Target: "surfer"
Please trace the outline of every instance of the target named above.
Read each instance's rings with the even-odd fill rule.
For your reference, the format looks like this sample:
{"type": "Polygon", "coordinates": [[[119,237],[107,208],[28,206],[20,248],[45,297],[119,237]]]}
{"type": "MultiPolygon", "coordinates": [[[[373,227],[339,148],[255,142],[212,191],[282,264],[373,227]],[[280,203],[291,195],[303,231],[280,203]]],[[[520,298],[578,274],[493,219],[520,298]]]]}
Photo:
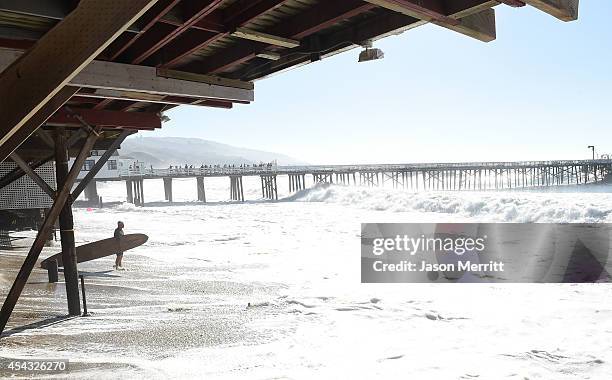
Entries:
{"type": "MultiPolygon", "coordinates": [[[[118,221],[117,226],[117,227],[114,232],[114,238],[118,240],[119,246],[120,248],[121,246],[121,239],[124,235],[124,230],[123,232],[124,224],[122,221],[118,221]]],[[[118,270],[119,270],[123,269],[122,264],[123,252],[119,252],[117,253],[116,254],[116,259],[114,268],[118,270]]]]}

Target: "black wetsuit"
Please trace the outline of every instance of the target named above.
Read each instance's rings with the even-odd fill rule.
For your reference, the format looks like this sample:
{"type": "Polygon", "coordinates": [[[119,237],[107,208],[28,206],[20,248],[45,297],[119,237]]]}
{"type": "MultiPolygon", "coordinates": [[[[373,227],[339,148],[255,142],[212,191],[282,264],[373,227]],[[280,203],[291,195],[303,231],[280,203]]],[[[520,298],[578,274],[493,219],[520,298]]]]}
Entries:
{"type": "MultiPolygon", "coordinates": [[[[114,238],[117,238],[115,239],[120,240],[124,235],[123,229],[121,228],[116,228],[114,232],[114,238]]],[[[117,255],[121,255],[124,253],[122,252],[118,252],[117,255]]]]}

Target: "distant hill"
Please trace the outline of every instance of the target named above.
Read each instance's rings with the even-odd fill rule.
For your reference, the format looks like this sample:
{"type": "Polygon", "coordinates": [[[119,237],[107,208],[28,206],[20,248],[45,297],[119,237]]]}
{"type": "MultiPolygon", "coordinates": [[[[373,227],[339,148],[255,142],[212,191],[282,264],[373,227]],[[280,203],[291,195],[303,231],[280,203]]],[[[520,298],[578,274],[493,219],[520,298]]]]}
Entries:
{"type": "Polygon", "coordinates": [[[171,165],[182,165],[187,164],[191,165],[214,164],[254,164],[262,162],[270,162],[276,160],[279,165],[303,165],[307,163],[282,154],[237,147],[212,141],[194,138],[158,137],[133,137],[128,139],[122,144],[119,152],[121,156],[128,156],[156,167],[161,168],[171,165]]]}

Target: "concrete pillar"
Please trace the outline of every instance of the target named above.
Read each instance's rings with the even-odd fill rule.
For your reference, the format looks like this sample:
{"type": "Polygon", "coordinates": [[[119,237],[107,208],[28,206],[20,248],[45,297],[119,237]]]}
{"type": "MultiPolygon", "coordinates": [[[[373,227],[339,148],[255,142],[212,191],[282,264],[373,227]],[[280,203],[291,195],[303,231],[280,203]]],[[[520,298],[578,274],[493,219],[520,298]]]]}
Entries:
{"type": "MultiPolygon", "coordinates": [[[[62,258],[68,305],[69,315],[81,315],[76,251],[74,233],[74,226],[72,210],[72,200],[70,196],[61,211],[59,218],[60,231],[62,251],[62,258]]],[[[65,184],[69,172],[69,168],[68,164],[69,160],[66,142],[66,137],[64,128],[57,128],[55,139],[55,152],[56,170],[57,188],[62,189],[65,184]]]]}

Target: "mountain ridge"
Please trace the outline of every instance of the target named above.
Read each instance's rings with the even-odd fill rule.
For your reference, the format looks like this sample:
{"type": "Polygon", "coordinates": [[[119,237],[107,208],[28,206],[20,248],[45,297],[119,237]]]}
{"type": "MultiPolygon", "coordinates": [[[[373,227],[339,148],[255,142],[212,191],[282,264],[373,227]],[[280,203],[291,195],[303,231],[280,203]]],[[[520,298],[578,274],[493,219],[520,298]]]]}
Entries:
{"type": "Polygon", "coordinates": [[[126,139],[122,144],[118,154],[122,156],[128,156],[156,167],[165,167],[171,165],[193,165],[236,164],[257,164],[261,162],[269,162],[276,161],[280,165],[303,165],[307,163],[284,154],[248,148],[238,147],[205,139],[177,137],[144,137],[138,136],[126,139]]]}

